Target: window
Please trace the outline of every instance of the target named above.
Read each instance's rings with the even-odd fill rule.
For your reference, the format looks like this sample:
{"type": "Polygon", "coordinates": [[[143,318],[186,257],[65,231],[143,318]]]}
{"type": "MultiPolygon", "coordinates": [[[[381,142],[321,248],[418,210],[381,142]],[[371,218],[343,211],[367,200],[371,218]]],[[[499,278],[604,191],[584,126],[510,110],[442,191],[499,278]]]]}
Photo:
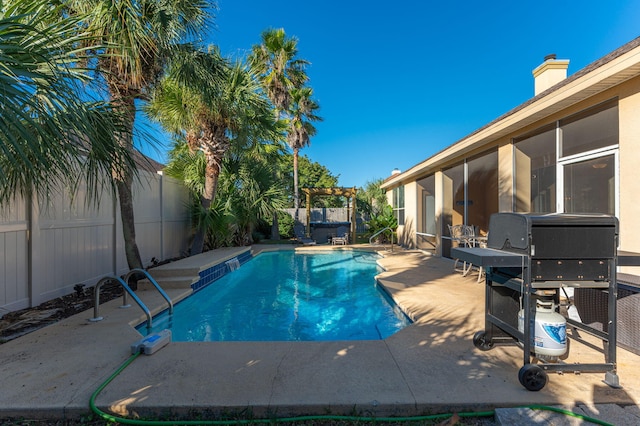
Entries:
{"type": "Polygon", "coordinates": [[[445,217],[443,223],[443,231],[447,229],[447,225],[455,225],[464,223],[464,205],[465,201],[464,174],[464,164],[462,163],[443,171],[443,204],[445,211],[445,217]]]}
{"type": "Polygon", "coordinates": [[[443,170],[443,184],[442,188],[443,204],[443,211],[444,213],[441,224],[441,234],[446,237],[442,239],[442,255],[445,257],[450,257],[450,250],[452,245],[448,225],[458,225],[464,223],[465,199],[464,171],[465,167],[464,162],[448,169],[443,170]]]}
{"type": "Polygon", "coordinates": [[[522,212],[550,213],[556,211],[556,129],[554,125],[540,129],[535,133],[518,139],[515,144],[514,156],[515,174],[515,211],[522,212]]]}
{"type": "Polygon", "coordinates": [[[601,213],[615,215],[615,177],[614,173],[615,167],[615,155],[602,156],[588,160],[564,165],[564,211],[568,213],[601,213]]]}
{"type": "Polygon", "coordinates": [[[467,160],[467,197],[466,204],[467,208],[466,215],[466,224],[476,226],[476,230],[484,234],[488,232],[489,225],[489,221],[491,214],[498,212],[498,155],[497,150],[493,150],[478,157],[467,160]]]}
{"type": "Polygon", "coordinates": [[[515,188],[514,210],[520,212],[550,213],[555,212],[616,214],[616,163],[619,132],[617,100],[614,99],[561,120],[527,135],[514,140],[515,188]]]}
{"type": "Polygon", "coordinates": [[[416,236],[417,247],[423,249],[433,249],[436,245],[437,226],[436,217],[436,195],[435,175],[431,175],[417,182],[422,194],[422,202],[421,211],[422,219],[416,236]]]}
{"type": "Polygon", "coordinates": [[[397,221],[398,225],[404,225],[405,209],[404,186],[397,187],[399,188],[394,188],[392,193],[393,201],[393,207],[394,215],[397,221]]]}
{"type": "Polygon", "coordinates": [[[596,107],[574,115],[560,121],[560,130],[561,138],[560,142],[561,150],[561,157],[566,157],[618,144],[618,113],[617,102],[611,101],[596,107]]]}

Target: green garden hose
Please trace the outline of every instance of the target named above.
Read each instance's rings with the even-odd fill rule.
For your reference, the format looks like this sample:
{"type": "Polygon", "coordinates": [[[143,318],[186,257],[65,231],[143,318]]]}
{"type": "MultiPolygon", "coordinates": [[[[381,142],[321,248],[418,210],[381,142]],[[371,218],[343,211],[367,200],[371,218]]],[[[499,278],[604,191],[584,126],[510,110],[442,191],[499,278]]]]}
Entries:
{"type": "MultiPolygon", "coordinates": [[[[414,422],[446,419],[453,416],[453,414],[440,414],[420,416],[400,417],[369,417],[357,416],[325,415],[303,416],[283,418],[236,420],[183,420],[179,421],[171,420],[151,420],[131,419],[112,415],[101,410],[96,406],[95,401],[100,392],[109,384],[142,353],[138,352],[130,357],[99,386],[91,396],[89,404],[92,412],[107,421],[116,423],[145,426],[193,425],[217,425],[221,426],[232,425],[286,422],[319,421],[323,420],[332,421],[377,422],[414,422]]],[[[606,426],[615,426],[606,422],[585,416],[563,409],[540,405],[528,405],[520,408],[528,408],[534,410],[542,410],[551,411],[578,418],[596,424],[606,426]]],[[[464,413],[456,413],[460,417],[489,417],[495,415],[495,411],[491,411],[464,413]]]]}

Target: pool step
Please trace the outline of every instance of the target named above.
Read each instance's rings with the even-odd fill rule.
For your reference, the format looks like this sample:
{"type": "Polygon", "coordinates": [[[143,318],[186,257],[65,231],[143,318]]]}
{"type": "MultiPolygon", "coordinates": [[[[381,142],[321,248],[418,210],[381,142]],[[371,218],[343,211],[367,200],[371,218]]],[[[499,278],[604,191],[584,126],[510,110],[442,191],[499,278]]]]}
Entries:
{"type": "MultiPolygon", "coordinates": [[[[196,274],[196,276],[179,276],[163,278],[159,279],[154,277],[154,278],[161,288],[166,289],[187,288],[191,288],[191,285],[198,282],[199,278],[196,274]]],[[[152,284],[147,280],[145,279],[138,282],[138,289],[143,290],[149,290],[153,288],[152,284]]]]}
{"type": "Polygon", "coordinates": [[[159,280],[172,277],[198,276],[201,268],[195,267],[159,267],[157,268],[153,268],[148,270],[154,279],[159,280]]]}
{"type": "MultiPolygon", "coordinates": [[[[200,273],[203,272],[206,276],[204,277],[205,285],[211,282],[211,277],[206,271],[213,270],[220,265],[224,266],[226,262],[235,260],[234,264],[226,267],[237,267],[240,263],[237,259],[242,256],[247,252],[251,252],[251,247],[244,247],[242,248],[229,248],[217,249],[187,258],[171,263],[152,268],[148,270],[150,274],[163,289],[188,288],[197,283],[201,280],[200,273]]],[[[138,284],[140,289],[148,289],[152,288],[152,284],[145,280],[141,280],[138,284]]]]}
{"type": "MultiPolygon", "coordinates": [[[[199,281],[199,272],[198,268],[154,268],[148,271],[162,289],[189,288],[193,284],[199,281]]],[[[147,280],[145,279],[138,282],[138,288],[142,290],[147,290],[152,288],[152,284],[147,280]]]]}

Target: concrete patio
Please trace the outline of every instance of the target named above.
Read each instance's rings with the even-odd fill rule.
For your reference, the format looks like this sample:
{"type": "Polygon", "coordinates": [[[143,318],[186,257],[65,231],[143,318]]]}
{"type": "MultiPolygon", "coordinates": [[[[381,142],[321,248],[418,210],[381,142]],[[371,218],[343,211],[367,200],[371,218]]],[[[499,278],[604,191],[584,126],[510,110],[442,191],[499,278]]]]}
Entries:
{"type": "MultiPolygon", "coordinates": [[[[106,387],[96,400],[97,406],[110,413],[130,417],[166,414],[186,415],[195,411],[222,413],[250,412],[255,417],[318,414],[359,414],[367,416],[398,416],[477,411],[537,404],[565,407],[616,425],[640,424],[640,381],[639,356],[618,348],[618,372],[622,389],[614,389],[603,383],[604,373],[550,375],[548,384],[539,392],[530,392],[520,385],[517,375],[522,363],[522,351],[516,347],[498,347],[486,352],[478,351],[471,342],[473,334],[484,327],[484,285],[477,283],[475,275],[464,277],[452,271],[452,260],[428,256],[421,252],[395,249],[378,262],[386,269],[378,278],[397,302],[414,321],[411,326],[385,340],[370,341],[300,342],[242,342],[172,343],[151,356],[141,355],[106,387]]],[[[87,414],[91,395],[130,355],[130,345],[141,337],[131,325],[142,322],[145,317],[139,308],[120,309],[121,299],[100,306],[103,322],[88,322],[94,311],[88,311],[4,344],[0,345],[0,418],[25,416],[55,418],[72,418],[87,414]]],[[[602,343],[594,340],[590,346],[572,342],[568,363],[603,362],[602,343]]],[[[138,296],[156,313],[167,305],[154,290],[138,290],[138,296]]],[[[185,261],[209,263],[228,259],[235,252],[210,252],[185,261]]],[[[186,289],[171,288],[166,290],[172,299],[178,300],[190,294],[186,289]]],[[[303,250],[320,250],[331,248],[315,246],[303,250]]],[[[265,248],[255,246],[254,254],[265,248]]]]}

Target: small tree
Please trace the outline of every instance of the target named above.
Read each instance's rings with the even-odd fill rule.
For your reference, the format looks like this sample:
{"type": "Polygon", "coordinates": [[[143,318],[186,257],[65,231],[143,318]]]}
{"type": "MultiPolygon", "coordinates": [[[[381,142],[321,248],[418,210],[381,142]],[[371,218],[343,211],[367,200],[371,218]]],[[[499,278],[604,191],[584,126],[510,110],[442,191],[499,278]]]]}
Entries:
{"type": "Polygon", "coordinates": [[[367,224],[368,226],[368,231],[367,236],[370,237],[383,230],[389,228],[387,231],[381,233],[378,237],[378,241],[383,243],[386,242],[391,242],[392,235],[397,229],[398,224],[391,206],[387,204],[375,215],[371,219],[367,224]]]}

